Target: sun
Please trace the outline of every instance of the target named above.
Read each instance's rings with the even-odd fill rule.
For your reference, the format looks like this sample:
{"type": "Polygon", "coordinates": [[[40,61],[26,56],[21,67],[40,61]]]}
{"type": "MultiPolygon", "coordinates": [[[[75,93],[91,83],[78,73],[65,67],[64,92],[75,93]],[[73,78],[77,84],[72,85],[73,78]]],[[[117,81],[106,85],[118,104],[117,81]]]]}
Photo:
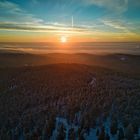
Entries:
{"type": "Polygon", "coordinates": [[[60,39],[61,43],[66,43],[67,41],[67,37],[63,36],[62,35],[60,39]]]}

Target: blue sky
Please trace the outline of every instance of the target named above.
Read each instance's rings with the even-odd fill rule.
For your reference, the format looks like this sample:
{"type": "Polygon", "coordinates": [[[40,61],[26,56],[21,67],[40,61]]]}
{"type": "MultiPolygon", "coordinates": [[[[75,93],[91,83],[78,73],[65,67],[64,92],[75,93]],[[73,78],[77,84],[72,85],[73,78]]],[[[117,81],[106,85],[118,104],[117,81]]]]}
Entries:
{"type": "Polygon", "coordinates": [[[78,36],[78,38],[85,36],[85,38],[89,38],[97,41],[104,40],[102,41],[108,40],[112,37],[113,40],[117,39],[121,41],[125,40],[132,41],[140,41],[140,0],[29,0],[0,0],[0,33],[1,41],[5,40],[11,37],[12,34],[18,35],[22,36],[26,38],[25,35],[32,36],[41,36],[42,32],[46,37],[51,35],[56,36],[62,35],[71,36],[78,36]],[[71,30],[71,21],[72,15],[74,20],[74,26],[71,30]]]}

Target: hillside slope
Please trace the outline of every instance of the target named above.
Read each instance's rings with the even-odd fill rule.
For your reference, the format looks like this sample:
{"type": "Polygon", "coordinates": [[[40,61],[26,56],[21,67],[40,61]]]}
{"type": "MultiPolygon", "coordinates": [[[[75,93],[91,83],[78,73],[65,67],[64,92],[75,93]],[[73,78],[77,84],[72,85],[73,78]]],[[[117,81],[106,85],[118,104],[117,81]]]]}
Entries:
{"type": "Polygon", "coordinates": [[[84,139],[89,140],[94,139],[100,139],[100,137],[109,137],[112,139],[116,139],[124,134],[127,139],[139,139],[138,130],[140,126],[140,80],[136,78],[119,73],[112,70],[99,67],[77,64],[50,64],[52,65],[41,66],[0,69],[0,76],[2,77],[0,81],[0,132],[1,139],[12,139],[10,138],[19,139],[44,139],[42,140],[51,139],[62,139],[60,140],[66,139],[73,140],[78,138],[80,140],[84,139]]]}

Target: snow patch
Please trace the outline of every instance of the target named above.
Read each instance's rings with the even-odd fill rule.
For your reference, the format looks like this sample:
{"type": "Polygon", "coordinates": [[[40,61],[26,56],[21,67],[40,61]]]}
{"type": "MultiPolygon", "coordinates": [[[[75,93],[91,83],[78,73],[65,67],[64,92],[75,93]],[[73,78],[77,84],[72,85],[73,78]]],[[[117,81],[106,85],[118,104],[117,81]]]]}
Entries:
{"type": "Polygon", "coordinates": [[[94,77],[92,77],[92,79],[90,83],[91,86],[94,87],[96,86],[96,78],[94,77]]]}
{"type": "Polygon", "coordinates": [[[56,125],[54,130],[53,133],[52,138],[51,136],[50,140],[56,140],[56,137],[58,133],[58,130],[61,124],[63,124],[66,130],[66,139],[64,140],[68,140],[68,133],[71,128],[75,128],[74,129],[76,132],[78,130],[78,126],[77,126],[73,124],[68,124],[68,123],[67,119],[60,117],[56,117],[56,125]]]}
{"type": "Polygon", "coordinates": [[[125,61],[127,59],[125,57],[121,57],[120,59],[121,61],[125,61]]]}

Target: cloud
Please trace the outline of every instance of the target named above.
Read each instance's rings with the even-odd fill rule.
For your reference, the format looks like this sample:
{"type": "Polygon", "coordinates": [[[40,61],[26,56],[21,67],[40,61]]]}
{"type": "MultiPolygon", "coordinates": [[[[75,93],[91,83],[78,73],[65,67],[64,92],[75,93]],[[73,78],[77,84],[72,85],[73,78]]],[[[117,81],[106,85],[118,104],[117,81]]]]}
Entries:
{"type": "MultiPolygon", "coordinates": [[[[43,3],[45,4],[46,2],[50,3],[48,1],[51,1],[55,2],[56,5],[56,3],[58,4],[67,5],[71,5],[71,4],[75,5],[79,5],[80,4],[84,6],[93,5],[100,6],[98,7],[103,7],[109,10],[110,11],[112,11],[116,13],[120,13],[118,14],[125,12],[127,10],[128,6],[128,0],[69,0],[71,1],[65,0],[61,0],[59,1],[55,0],[51,0],[45,1],[47,0],[32,0],[32,1],[34,4],[43,3]]],[[[133,0],[135,1],[137,0],[133,0]]]]}
{"type": "Polygon", "coordinates": [[[124,23],[121,22],[123,21],[118,20],[114,21],[116,20],[112,21],[114,20],[102,20],[103,24],[111,27],[117,29],[125,31],[127,30],[126,24],[125,26],[124,23]]]}
{"type": "Polygon", "coordinates": [[[27,13],[28,12],[20,8],[20,6],[14,3],[7,1],[0,1],[0,21],[7,21],[11,22],[12,21],[25,22],[32,23],[30,22],[34,23],[38,23],[43,22],[43,20],[35,17],[34,15],[27,13]]]}
{"type": "MultiPolygon", "coordinates": [[[[20,6],[14,3],[7,1],[3,0],[5,1],[0,1],[0,13],[1,11],[0,18],[0,30],[13,31],[20,31],[37,32],[50,32],[61,33],[61,32],[69,34],[72,33],[78,34],[77,33],[85,32],[87,29],[83,27],[77,27],[73,28],[67,25],[58,23],[59,22],[46,22],[41,19],[35,17],[34,15],[27,13],[27,11],[23,10],[20,6]]],[[[32,0],[32,2],[36,3],[39,1],[35,0],[32,0]]]]}
{"type": "Polygon", "coordinates": [[[120,14],[126,11],[128,7],[128,0],[83,0],[83,2],[84,2],[91,5],[94,4],[92,5],[96,5],[100,7],[103,7],[109,10],[110,11],[112,11],[117,14],[120,14]]]}
{"type": "MultiPolygon", "coordinates": [[[[88,21],[85,24],[80,22],[78,25],[73,28],[67,25],[58,23],[59,22],[44,21],[41,19],[36,17],[32,14],[29,13],[18,5],[14,3],[4,0],[0,2],[0,30],[12,31],[41,32],[49,33],[62,34],[82,35],[99,36],[117,35],[120,36],[127,34],[131,34],[136,32],[138,28],[138,27],[133,24],[131,25],[125,21],[124,22],[124,18],[121,15],[127,10],[128,6],[128,0],[82,0],[81,4],[84,6],[93,5],[106,8],[110,15],[111,14],[115,14],[120,16],[108,16],[108,13],[105,13],[104,17],[90,22],[88,21]],[[118,17],[120,18],[115,18],[118,17]]],[[[41,3],[46,2],[46,0],[31,0],[36,4],[40,2],[41,3]]],[[[79,2],[81,1],[79,0],[71,0],[72,4],[74,1],[79,2]]],[[[60,2],[64,1],[68,3],[70,2],[65,0],[60,0],[62,1],[60,2]]]]}
{"type": "Polygon", "coordinates": [[[12,13],[22,12],[22,11],[19,7],[19,6],[15,4],[8,1],[0,1],[0,5],[1,13],[3,9],[5,13],[6,11],[7,13],[7,9],[9,13],[9,11],[12,13]]]}
{"type": "Polygon", "coordinates": [[[17,31],[22,31],[37,32],[44,32],[51,33],[49,32],[60,33],[66,33],[68,34],[73,33],[73,34],[85,32],[89,29],[87,29],[83,27],[77,27],[71,28],[73,27],[66,26],[59,24],[54,23],[42,24],[30,24],[24,23],[20,24],[22,23],[10,22],[0,22],[0,30],[7,30],[12,31],[10,30],[17,31]]]}
{"type": "Polygon", "coordinates": [[[108,28],[112,28],[115,29],[114,34],[115,32],[120,34],[120,37],[125,34],[126,35],[139,35],[139,25],[138,27],[139,23],[138,25],[139,21],[138,23],[130,22],[122,20],[118,20],[104,19],[106,20],[101,20],[101,21],[104,25],[110,27],[108,28]]]}

